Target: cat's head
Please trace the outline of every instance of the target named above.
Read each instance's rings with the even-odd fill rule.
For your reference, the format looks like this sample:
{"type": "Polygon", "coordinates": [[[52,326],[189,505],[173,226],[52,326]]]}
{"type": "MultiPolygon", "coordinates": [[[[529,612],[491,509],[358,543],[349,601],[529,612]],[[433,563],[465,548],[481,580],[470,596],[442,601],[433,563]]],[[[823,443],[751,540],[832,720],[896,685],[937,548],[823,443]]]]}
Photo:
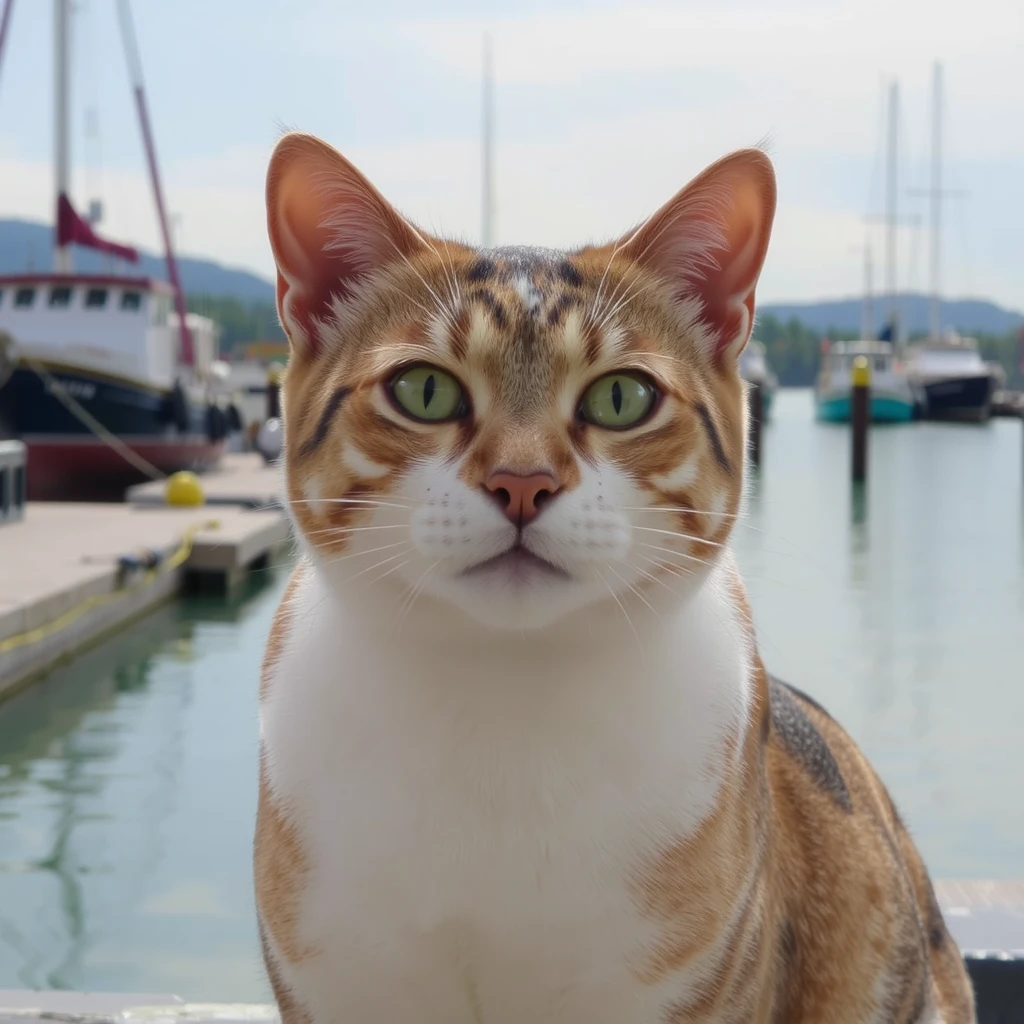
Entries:
{"type": "Polygon", "coordinates": [[[740,151],[713,164],[638,228],[614,243],[564,252],[533,249],[480,250],[427,235],[401,216],[345,158],[314,137],[294,133],[281,139],[270,162],[267,191],[269,233],[278,268],[277,305],[292,348],[283,393],[287,494],[294,520],[325,577],[337,587],[393,590],[396,614],[418,595],[445,601],[488,626],[535,629],[598,602],[658,604],[693,591],[727,540],[740,503],[745,449],[745,401],[736,363],[752,329],[755,287],[768,246],[776,195],[772,165],[760,150],[740,151]]]}

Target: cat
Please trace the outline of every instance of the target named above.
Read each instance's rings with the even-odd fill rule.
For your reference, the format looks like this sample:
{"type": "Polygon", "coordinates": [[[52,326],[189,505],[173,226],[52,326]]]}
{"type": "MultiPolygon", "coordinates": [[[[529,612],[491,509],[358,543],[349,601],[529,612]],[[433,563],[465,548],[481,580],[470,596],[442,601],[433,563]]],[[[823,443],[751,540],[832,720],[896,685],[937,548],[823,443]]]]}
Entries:
{"type": "Polygon", "coordinates": [[[757,651],[749,607],[727,542],[741,506],[747,409],[736,362],[752,330],[755,291],[776,211],[775,169],[761,150],[738,151],[713,164],[640,226],[614,243],[564,252],[527,248],[478,249],[425,234],[400,215],[350,162],[317,138],[294,132],[279,139],[267,173],[268,230],[277,267],[277,302],[291,352],[283,390],[286,496],[302,551],[268,637],[260,695],[260,782],[253,868],[264,960],[285,1024],[652,1024],[710,1022],[961,1024],[975,1019],[971,986],[919,855],[886,790],[849,737],[817,703],[768,675],[757,651]]]}

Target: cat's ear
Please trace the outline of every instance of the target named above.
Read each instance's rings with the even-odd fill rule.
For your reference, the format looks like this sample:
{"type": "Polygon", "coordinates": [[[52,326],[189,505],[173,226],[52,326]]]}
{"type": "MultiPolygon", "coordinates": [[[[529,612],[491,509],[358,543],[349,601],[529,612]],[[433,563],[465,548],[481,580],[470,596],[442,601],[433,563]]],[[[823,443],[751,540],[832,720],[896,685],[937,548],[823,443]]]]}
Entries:
{"type": "Polygon", "coordinates": [[[748,339],[753,324],[755,288],[767,251],[776,204],[776,186],[773,166],[763,151],[752,149],[735,152],[711,165],[652,216],[622,245],[620,252],[672,284],[681,302],[700,300],[700,319],[709,332],[715,360],[737,359],[748,339]]]}
{"type": "Polygon", "coordinates": [[[425,244],[421,236],[347,159],[319,139],[303,133],[288,133],[277,143],[268,168],[266,194],[269,237],[277,268],[277,298],[279,315],[296,354],[315,355],[322,344],[320,326],[336,319],[335,300],[349,300],[374,273],[395,260],[410,256],[425,244]]]}

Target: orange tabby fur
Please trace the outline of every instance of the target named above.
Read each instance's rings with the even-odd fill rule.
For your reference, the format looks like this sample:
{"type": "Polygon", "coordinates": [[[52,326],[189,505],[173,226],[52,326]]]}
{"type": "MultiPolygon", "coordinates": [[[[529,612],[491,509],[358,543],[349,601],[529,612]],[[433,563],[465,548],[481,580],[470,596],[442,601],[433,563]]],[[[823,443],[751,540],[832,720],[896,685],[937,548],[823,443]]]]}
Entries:
{"type": "MultiPolygon", "coordinates": [[[[688,541],[684,546],[664,529],[646,535],[641,576],[632,588],[646,604],[714,563],[726,565],[734,614],[753,652],[754,630],[741,579],[722,559],[741,500],[746,423],[745,395],[734,360],[750,332],[754,285],[736,303],[719,279],[731,266],[713,247],[728,249],[733,240],[695,235],[692,273],[669,278],[673,255],[658,252],[677,208],[670,203],[636,234],[617,243],[549,257],[493,252],[425,236],[406,224],[343,158],[309,136],[291,135],[279,142],[267,183],[271,237],[281,270],[278,296],[293,351],[284,386],[287,492],[294,520],[309,552],[279,610],[267,648],[263,694],[289,684],[281,666],[304,642],[294,594],[317,565],[369,551],[367,536],[383,551],[404,521],[402,481],[412,466],[442,456],[457,465],[458,480],[477,491],[497,467],[519,474],[550,469],[566,494],[578,487],[587,464],[625,466],[661,518],[688,541]],[[628,365],[656,380],[663,404],[643,431],[597,432],[574,419],[574,402],[587,382],[628,365]],[[382,403],[381,389],[400,367],[418,361],[447,370],[474,395],[472,416],[446,424],[401,423],[382,403]],[[390,248],[378,245],[360,218],[380,221],[390,248]],[[349,250],[331,240],[347,230],[357,235],[349,250]],[[320,213],[341,205],[333,225],[320,213]]],[[[811,699],[772,680],[755,652],[751,655],[751,707],[721,756],[732,767],[700,828],[650,852],[624,883],[658,939],[635,954],[628,967],[641,988],[688,980],[661,1008],[660,1021],[681,1022],[968,1022],[974,1019],[972,992],[961,959],[943,921],[924,865],[881,782],[845,731],[811,699]]],[[[298,818],[272,791],[262,770],[255,861],[258,913],[269,943],[266,962],[286,1024],[334,1021],[327,1007],[308,1005],[282,974],[321,955],[299,926],[310,857],[298,818]]],[[[774,178],[764,154],[749,150],[721,161],[689,186],[693,218],[706,209],[722,176],[739,174],[735,201],[748,218],[735,229],[757,279],[774,209],[774,178]]],[[[399,555],[383,559],[377,576],[404,566],[399,555]]]]}

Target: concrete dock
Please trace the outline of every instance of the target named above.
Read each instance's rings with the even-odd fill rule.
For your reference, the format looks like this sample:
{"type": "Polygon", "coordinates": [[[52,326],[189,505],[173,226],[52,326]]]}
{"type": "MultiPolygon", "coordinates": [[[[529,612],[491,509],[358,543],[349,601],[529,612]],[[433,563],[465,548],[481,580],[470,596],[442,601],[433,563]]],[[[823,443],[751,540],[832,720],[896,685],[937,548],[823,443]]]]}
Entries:
{"type": "Polygon", "coordinates": [[[251,1022],[279,1022],[276,1008],[266,1005],[216,1004],[189,1004],[175,997],[154,995],[123,995],[91,993],[9,990],[0,992],[0,1024],[29,1024],[58,1021],[74,1024],[144,1024],[247,1024],[251,1022]]]}
{"type": "Polygon", "coordinates": [[[289,525],[279,510],[251,511],[237,507],[137,507],[124,504],[28,503],[22,520],[0,525],[0,699],[36,675],[175,595],[188,580],[200,576],[228,588],[289,543],[289,525]]]}
{"type": "MultiPolygon", "coordinates": [[[[224,454],[218,467],[203,474],[202,483],[208,505],[235,505],[252,509],[265,509],[280,506],[284,490],[284,472],[279,465],[268,466],[259,454],[251,452],[224,454]]],[[[164,502],[164,485],[160,480],[136,485],[127,490],[126,499],[129,503],[140,506],[162,506],[164,502]]]]}

